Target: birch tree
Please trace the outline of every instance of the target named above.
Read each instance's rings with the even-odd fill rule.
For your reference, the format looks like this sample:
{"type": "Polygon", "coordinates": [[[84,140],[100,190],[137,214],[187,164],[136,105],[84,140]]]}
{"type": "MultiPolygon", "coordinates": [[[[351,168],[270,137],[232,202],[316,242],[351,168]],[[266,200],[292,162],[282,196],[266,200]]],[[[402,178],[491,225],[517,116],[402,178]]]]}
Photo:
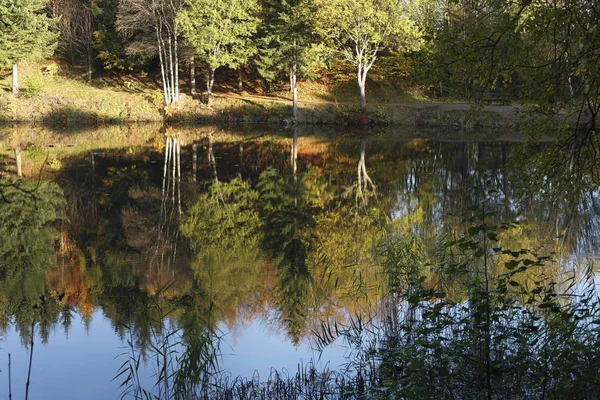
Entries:
{"type": "Polygon", "coordinates": [[[253,42],[252,37],[256,31],[259,20],[257,14],[259,9],[258,0],[188,0],[186,8],[179,12],[178,23],[185,37],[194,49],[198,59],[206,63],[208,68],[207,79],[207,102],[211,105],[215,73],[218,68],[225,66],[235,69],[245,62],[252,52],[253,42]]]}
{"type": "Polygon", "coordinates": [[[12,94],[17,94],[19,89],[18,84],[18,63],[22,61],[31,61],[50,57],[55,51],[58,34],[51,29],[55,21],[46,15],[43,11],[48,1],[44,0],[0,0],[0,69],[12,65],[12,94]]]}
{"type": "Polygon", "coordinates": [[[416,51],[421,45],[421,31],[417,25],[415,17],[418,2],[410,0],[315,0],[316,17],[320,30],[340,57],[357,67],[357,78],[360,94],[360,103],[362,111],[366,111],[366,81],[368,72],[379,57],[381,51],[385,49],[393,49],[403,52],[416,51]]]}
{"type": "Polygon", "coordinates": [[[117,21],[117,30],[133,40],[127,50],[134,54],[158,55],[160,67],[165,104],[169,105],[177,102],[179,98],[179,58],[178,47],[179,33],[176,21],[176,17],[186,0],[121,0],[119,7],[117,21]]]}

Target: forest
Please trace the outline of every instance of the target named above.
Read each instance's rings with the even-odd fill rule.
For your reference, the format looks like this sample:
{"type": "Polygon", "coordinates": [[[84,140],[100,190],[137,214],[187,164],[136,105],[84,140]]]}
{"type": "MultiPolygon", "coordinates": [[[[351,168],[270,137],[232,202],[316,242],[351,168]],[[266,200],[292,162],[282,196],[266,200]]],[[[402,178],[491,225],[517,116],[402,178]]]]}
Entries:
{"type": "Polygon", "coordinates": [[[0,395],[10,398],[258,399],[595,399],[600,397],[600,163],[600,2],[585,0],[0,0],[0,395]]]}
{"type": "MultiPolygon", "coordinates": [[[[295,121],[329,122],[321,118],[299,118],[299,108],[320,103],[347,103],[353,106],[344,112],[358,114],[367,112],[367,94],[372,91],[375,105],[369,109],[372,118],[357,116],[348,120],[353,123],[386,123],[393,117],[382,115],[391,110],[378,105],[433,101],[525,105],[543,125],[557,118],[581,132],[569,138],[575,149],[590,139],[589,133],[594,132],[598,107],[598,5],[589,1],[538,1],[372,0],[366,1],[272,0],[2,0],[0,67],[13,97],[2,92],[3,120],[48,119],[57,123],[85,118],[88,109],[98,108],[88,120],[98,122],[192,118],[193,113],[212,105],[215,87],[222,92],[265,96],[269,99],[288,99],[269,111],[295,121]],[[113,108],[145,110],[103,114],[102,105],[90,99],[112,92],[128,93],[132,104],[114,103],[113,108]],[[54,114],[36,116],[36,112],[53,101],[65,106],[54,114]],[[45,92],[55,95],[35,102],[34,98],[45,92]],[[13,96],[29,97],[29,102],[18,102],[13,96]]],[[[243,117],[251,112],[249,107],[238,107],[237,112],[221,110],[218,118],[248,122],[243,117]]]]}

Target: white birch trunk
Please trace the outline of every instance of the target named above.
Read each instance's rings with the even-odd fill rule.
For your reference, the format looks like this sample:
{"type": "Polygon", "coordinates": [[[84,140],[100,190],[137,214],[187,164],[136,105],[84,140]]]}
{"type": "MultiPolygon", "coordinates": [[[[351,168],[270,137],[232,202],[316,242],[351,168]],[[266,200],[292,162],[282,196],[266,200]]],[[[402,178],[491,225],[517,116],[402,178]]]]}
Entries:
{"type": "Polygon", "coordinates": [[[362,82],[360,84],[359,82],[360,96],[360,105],[361,109],[363,112],[366,111],[366,105],[367,107],[366,100],[366,91],[365,84],[366,83],[362,82]]]}
{"type": "Polygon", "coordinates": [[[174,95],[175,91],[175,86],[174,63],[173,43],[170,32],[167,36],[168,40],[168,68],[170,84],[170,92],[169,94],[171,99],[171,103],[177,102],[174,95]]]}
{"type": "Polygon", "coordinates": [[[163,50],[162,41],[159,28],[157,26],[156,30],[158,49],[160,66],[161,70],[161,77],[163,85],[163,93],[165,104],[170,104],[169,91],[167,85],[166,73],[165,68],[165,62],[163,54],[163,50]]]}
{"type": "Polygon", "coordinates": [[[292,70],[292,93],[293,105],[292,116],[295,122],[296,118],[297,120],[298,114],[298,108],[297,87],[297,81],[296,68],[296,64],[294,63],[292,70]]]}
{"type": "Polygon", "coordinates": [[[174,102],[177,102],[179,99],[179,67],[178,48],[178,44],[177,33],[176,31],[173,38],[174,44],[174,68],[175,72],[174,81],[174,102]]]}
{"type": "Polygon", "coordinates": [[[207,76],[207,103],[208,105],[212,105],[212,93],[214,82],[214,76],[215,72],[214,69],[209,69],[209,72],[207,76]]]}
{"type": "Polygon", "coordinates": [[[294,38],[293,49],[293,63],[292,67],[291,76],[293,108],[292,116],[294,121],[297,121],[298,111],[297,86],[297,68],[296,41],[294,38]]]}
{"type": "Polygon", "coordinates": [[[18,67],[16,63],[14,63],[12,69],[12,93],[16,95],[19,91],[18,82],[18,67]]]}

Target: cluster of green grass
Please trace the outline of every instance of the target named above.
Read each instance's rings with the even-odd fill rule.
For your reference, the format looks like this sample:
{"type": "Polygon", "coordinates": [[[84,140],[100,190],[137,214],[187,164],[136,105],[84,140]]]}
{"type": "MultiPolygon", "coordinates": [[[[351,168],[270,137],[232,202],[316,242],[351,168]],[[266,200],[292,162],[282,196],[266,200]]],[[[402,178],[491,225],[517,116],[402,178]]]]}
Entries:
{"type": "MultiPolygon", "coordinates": [[[[66,78],[55,63],[49,62],[42,64],[20,64],[20,94],[14,97],[10,92],[11,78],[9,74],[0,79],[0,123],[27,122],[44,125],[73,127],[138,122],[162,122],[252,124],[287,125],[291,120],[291,101],[289,92],[281,91],[262,96],[216,95],[212,106],[207,106],[202,100],[183,95],[177,104],[164,108],[161,91],[145,80],[122,77],[97,79],[91,84],[78,79],[66,78]]],[[[349,126],[355,125],[446,126],[469,128],[507,126],[501,117],[493,113],[457,110],[436,111],[432,108],[418,107],[418,103],[427,103],[426,99],[397,87],[386,85],[372,85],[368,92],[368,110],[366,114],[360,110],[354,82],[350,81],[326,82],[302,82],[300,86],[300,106],[297,120],[298,124],[349,126]]]]}
{"type": "Polygon", "coordinates": [[[95,87],[84,82],[59,76],[52,63],[45,66],[38,64],[24,64],[20,66],[20,94],[14,97],[10,92],[11,76],[7,75],[0,82],[0,122],[31,122],[49,125],[62,125],[69,126],[103,124],[114,124],[130,122],[162,121],[161,103],[156,101],[156,94],[150,89],[140,90],[131,85],[123,86],[95,87]]]}

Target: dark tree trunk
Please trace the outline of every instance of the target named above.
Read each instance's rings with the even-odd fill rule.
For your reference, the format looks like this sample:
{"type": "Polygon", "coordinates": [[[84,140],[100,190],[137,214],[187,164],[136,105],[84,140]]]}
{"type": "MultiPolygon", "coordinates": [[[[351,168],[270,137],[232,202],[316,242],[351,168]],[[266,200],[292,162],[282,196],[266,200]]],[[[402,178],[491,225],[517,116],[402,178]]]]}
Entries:
{"type": "Polygon", "coordinates": [[[193,178],[192,176],[193,182],[195,182],[197,181],[197,147],[198,147],[196,143],[195,142],[192,146],[192,164],[193,178]]]}
{"type": "Polygon", "coordinates": [[[195,68],[195,59],[193,55],[190,59],[190,94],[193,96],[195,93],[196,89],[195,68]]]}

